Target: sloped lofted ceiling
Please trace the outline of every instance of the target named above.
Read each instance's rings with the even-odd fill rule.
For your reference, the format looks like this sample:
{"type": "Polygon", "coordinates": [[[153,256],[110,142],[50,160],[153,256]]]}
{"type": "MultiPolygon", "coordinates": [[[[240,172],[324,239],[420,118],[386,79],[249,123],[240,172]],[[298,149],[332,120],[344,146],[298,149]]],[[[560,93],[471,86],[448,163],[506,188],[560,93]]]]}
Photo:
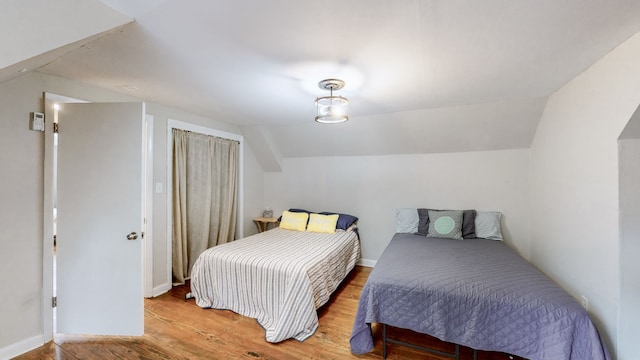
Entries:
{"type": "Polygon", "coordinates": [[[402,0],[316,0],[233,0],[100,0],[105,4],[137,20],[132,24],[65,54],[37,71],[95,85],[239,125],[266,170],[277,170],[279,157],[398,154],[485,150],[529,147],[548,96],[640,29],[640,1],[634,0],[402,0]],[[315,97],[328,94],[316,86],[319,80],[337,77],[346,81],[346,87],[338,93],[350,99],[349,122],[338,125],[315,124],[315,97]]]}
{"type": "Polygon", "coordinates": [[[82,46],[123,26],[135,20],[134,19],[98,1],[68,0],[47,1],[43,0],[4,1],[0,13],[0,43],[2,47],[0,54],[0,83],[15,78],[28,71],[39,68],[82,46]],[[69,9],[78,9],[70,12],[69,9]]]}

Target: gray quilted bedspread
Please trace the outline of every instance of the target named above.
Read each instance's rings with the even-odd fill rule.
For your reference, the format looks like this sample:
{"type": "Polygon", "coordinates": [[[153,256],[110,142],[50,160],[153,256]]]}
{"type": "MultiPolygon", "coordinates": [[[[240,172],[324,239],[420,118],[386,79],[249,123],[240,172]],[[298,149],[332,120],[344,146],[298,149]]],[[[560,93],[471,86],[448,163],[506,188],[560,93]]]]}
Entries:
{"type": "Polygon", "coordinates": [[[458,241],[407,234],[396,234],[381,256],[363,288],[350,340],[351,350],[355,355],[371,351],[374,346],[370,323],[382,323],[431,335],[442,340],[481,350],[504,352],[534,360],[561,360],[610,359],[609,354],[587,312],[566,292],[502,242],[479,239],[458,241]]]}

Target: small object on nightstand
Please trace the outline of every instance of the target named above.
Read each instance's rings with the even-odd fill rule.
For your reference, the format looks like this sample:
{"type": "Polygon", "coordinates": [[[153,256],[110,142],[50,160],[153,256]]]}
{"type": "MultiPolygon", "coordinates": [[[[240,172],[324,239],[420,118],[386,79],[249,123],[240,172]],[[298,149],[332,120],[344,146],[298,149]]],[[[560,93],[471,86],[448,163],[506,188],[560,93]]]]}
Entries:
{"type": "Polygon", "coordinates": [[[263,218],[272,218],[273,216],[273,210],[268,207],[263,212],[263,218]]]}
{"type": "Polygon", "coordinates": [[[276,227],[278,224],[278,219],[273,217],[260,217],[258,218],[254,218],[253,220],[255,223],[257,227],[259,232],[262,232],[268,230],[269,224],[273,224],[273,227],[276,227]]]}

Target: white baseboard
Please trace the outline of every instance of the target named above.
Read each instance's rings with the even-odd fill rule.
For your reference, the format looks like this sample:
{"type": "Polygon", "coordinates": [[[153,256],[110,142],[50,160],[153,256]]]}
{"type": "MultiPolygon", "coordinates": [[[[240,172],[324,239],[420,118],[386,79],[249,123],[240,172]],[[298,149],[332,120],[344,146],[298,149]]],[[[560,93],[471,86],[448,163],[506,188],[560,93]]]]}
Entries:
{"type": "Polygon", "coordinates": [[[375,266],[377,262],[376,260],[366,259],[362,259],[362,258],[358,261],[357,265],[359,265],[367,267],[375,267],[375,266]]]}
{"type": "Polygon", "coordinates": [[[44,337],[42,334],[29,338],[25,339],[13,344],[3,348],[0,348],[0,359],[10,359],[17,356],[39,347],[44,344],[44,337]]]}
{"type": "Polygon", "coordinates": [[[161,295],[167,292],[172,289],[172,284],[171,283],[167,283],[163,284],[152,289],[152,297],[156,297],[161,295]]]}

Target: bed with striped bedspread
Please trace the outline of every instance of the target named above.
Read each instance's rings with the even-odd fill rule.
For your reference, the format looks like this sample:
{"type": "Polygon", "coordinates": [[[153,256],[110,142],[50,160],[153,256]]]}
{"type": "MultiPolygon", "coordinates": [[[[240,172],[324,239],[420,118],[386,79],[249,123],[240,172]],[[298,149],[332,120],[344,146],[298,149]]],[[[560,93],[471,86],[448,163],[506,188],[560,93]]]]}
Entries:
{"type": "Polygon", "coordinates": [[[332,293],[355,265],[360,256],[360,244],[356,232],[339,230],[332,234],[288,230],[276,228],[261,233],[208,249],[200,255],[194,264],[191,276],[191,291],[198,306],[205,308],[226,309],[256,319],[265,330],[267,342],[278,342],[291,338],[302,341],[313,335],[318,326],[317,309],[328,301],[332,293]]]}

